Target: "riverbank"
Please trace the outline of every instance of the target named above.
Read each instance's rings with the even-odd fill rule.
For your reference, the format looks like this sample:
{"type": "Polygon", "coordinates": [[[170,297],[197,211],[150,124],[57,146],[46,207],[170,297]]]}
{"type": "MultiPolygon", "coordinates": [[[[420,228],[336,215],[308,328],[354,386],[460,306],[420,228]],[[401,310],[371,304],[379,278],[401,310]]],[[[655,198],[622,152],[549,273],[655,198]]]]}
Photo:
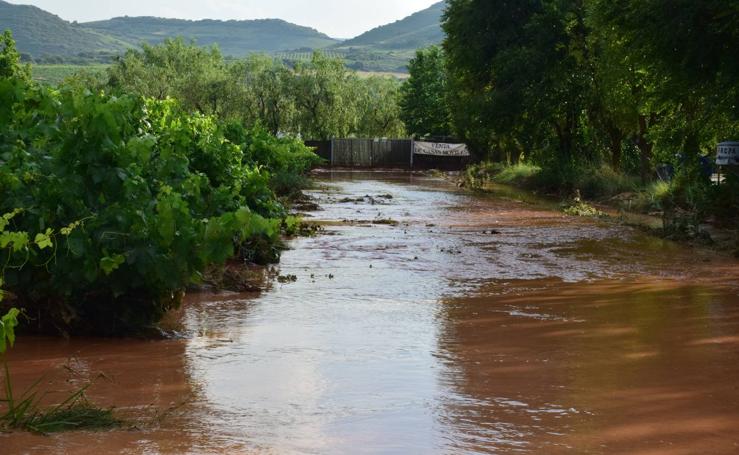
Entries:
{"type": "Polygon", "coordinates": [[[718,252],[739,257],[739,227],[731,227],[712,218],[699,220],[692,214],[678,208],[671,207],[668,201],[671,190],[670,183],[658,181],[643,186],[638,179],[627,177],[604,166],[581,178],[573,189],[564,191],[554,186],[543,177],[541,168],[532,165],[522,164],[508,166],[495,163],[482,163],[470,167],[458,174],[442,174],[460,186],[472,191],[492,193],[499,192],[506,186],[528,191],[553,201],[558,201],[562,209],[569,214],[585,216],[605,217],[646,230],[655,235],[686,244],[710,248],[718,252]]]}

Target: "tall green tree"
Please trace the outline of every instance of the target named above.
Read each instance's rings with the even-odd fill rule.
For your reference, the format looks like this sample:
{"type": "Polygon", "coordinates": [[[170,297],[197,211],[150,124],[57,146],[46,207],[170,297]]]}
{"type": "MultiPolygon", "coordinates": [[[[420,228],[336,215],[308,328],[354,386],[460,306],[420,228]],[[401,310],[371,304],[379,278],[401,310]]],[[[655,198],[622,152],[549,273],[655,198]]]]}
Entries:
{"type": "Polygon", "coordinates": [[[654,134],[664,145],[681,152],[687,157],[694,156],[701,150],[710,150],[722,133],[739,119],[739,89],[736,82],[739,78],[739,63],[736,57],[736,51],[739,40],[739,2],[720,0],[639,0],[592,0],[593,15],[599,19],[602,27],[611,29],[622,42],[630,60],[648,68],[656,81],[655,96],[663,108],[665,117],[669,117],[654,134]]]}
{"type": "Polygon", "coordinates": [[[418,50],[408,66],[410,77],[402,86],[400,103],[402,119],[409,133],[417,137],[434,136],[445,136],[450,134],[450,113],[446,102],[447,86],[447,80],[445,66],[445,58],[442,50],[437,45],[424,49],[418,50]]]}
{"type": "MultiPolygon", "coordinates": [[[[405,130],[400,116],[398,83],[388,78],[360,78],[356,72],[348,70],[343,60],[328,57],[316,52],[309,61],[300,62],[293,69],[270,56],[256,55],[240,61],[227,61],[216,48],[200,48],[181,39],[173,39],[154,46],[145,45],[142,50],[131,50],[109,68],[107,87],[120,93],[133,93],[161,100],[175,97],[188,111],[212,115],[224,120],[240,122],[242,127],[248,129],[259,124],[273,134],[300,136],[305,139],[325,139],[356,136],[383,137],[402,136],[405,130]]],[[[86,86],[94,91],[100,88],[93,78],[78,77],[66,84],[86,86]]]]}
{"type": "Polygon", "coordinates": [[[244,104],[241,108],[243,121],[247,124],[259,123],[273,134],[291,132],[295,131],[296,109],[292,89],[293,72],[283,64],[268,56],[262,55],[254,55],[242,62],[237,63],[233,71],[238,74],[244,85],[244,104]]]}
{"type": "Polygon", "coordinates": [[[346,137],[356,130],[358,115],[356,100],[357,94],[354,89],[358,86],[355,81],[356,76],[348,70],[342,60],[329,58],[321,53],[316,51],[309,62],[299,62],[295,67],[292,87],[295,103],[298,109],[298,124],[299,132],[305,139],[318,139],[323,140],[338,137],[346,137]]]}
{"type": "Polygon", "coordinates": [[[357,87],[354,91],[360,95],[356,101],[359,111],[357,128],[354,134],[359,137],[378,138],[397,138],[406,136],[405,125],[401,117],[402,113],[400,107],[401,83],[395,78],[376,76],[365,78],[356,78],[357,87]]]}
{"type": "Polygon", "coordinates": [[[171,97],[176,98],[190,111],[227,117],[235,113],[242,98],[243,85],[238,83],[238,79],[231,74],[231,69],[217,47],[203,48],[187,43],[181,38],[165,40],[161,45],[152,46],[144,44],[141,50],[130,50],[109,68],[109,85],[122,92],[131,92],[161,100],[171,97]]]}
{"type": "Polygon", "coordinates": [[[471,143],[484,152],[514,144],[523,152],[546,153],[560,169],[568,169],[574,161],[590,157],[583,145],[582,117],[591,89],[591,73],[587,67],[588,53],[583,1],[550,0],[542,1],[529,0],[514,2],[503,0],[450,0],[443,22],[447,37],[444,43],[452,85],[451,93],[455,128],[471,143]]]}
{"type": "Polygon", "coordinates": [[[10,30],[6,30],[0,37],[0,78],[18,78],[26,80],[30,80],[30,67],[21,63],[21,57],[18,51],[10,30]]]}
{"type": "Polygon", "coordinates": [[[590,0],[587,4],[587,19],[589,30],[590,60],[595,88],[590,109],[590,118],[594,127],[600,129],[606,139],[610,155],[610,163],[615,170],[621,170],[623,166],[623,154],[629,143],[638,151],[638,171],[643,181],[648,180],[654,169],[654,133],[661,119],[665,117],[665,107],[657,95],[660,81],[654,70],[654,62],[641,59],[635,59],[628,43],[617,28],[611,26],[602,14],[602,2],[598,0],[590,0]]]}

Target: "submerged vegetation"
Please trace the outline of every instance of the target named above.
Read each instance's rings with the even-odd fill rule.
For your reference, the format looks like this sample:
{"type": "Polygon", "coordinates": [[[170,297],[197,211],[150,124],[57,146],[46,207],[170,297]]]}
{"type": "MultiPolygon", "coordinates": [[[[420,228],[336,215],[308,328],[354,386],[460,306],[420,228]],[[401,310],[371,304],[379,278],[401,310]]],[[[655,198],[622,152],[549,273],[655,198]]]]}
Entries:
{"type": "Polygon", "coordinates": [[[5,403],[8,410],[4,413],[0,410],[0,430],[24,430],[42,434],[79,430],[105,430],[121,426],[121,421],[114,416],[113,410],[96,407],[87,400],[84,394],[87,386],[69,395],[62,403],[49,407],[43,406],[42,401],[46,396],[39,388],[40,380],[21,395],[16,397],[13,391],[9,369],[5,364],[5,398],[0,399],[0,403],[5,403]]]}
{"type": "MultiPolygon", "coordinates": [[[[78,390],[69,395],[60,403],[49,408],[43,407],[42,402],[47,395],[41,392],[40,387],[44,378],[43,376],[19,396],[15,393],[9,367],[5,358],[6,351],[14,345],[16,340],[15,329],[18,325],[20,313],[18,309],[12,308],[9,312],[0,318],[0,361],[2,361],[3,385],[3,396],[0,401],[4,408],[0,407],[0,431],[21,429],[43,434],[72,430],[99,430],[112,428],[120,425],[120,421],[113,416],[112,410],[95,407],[84,396],[89,385],[78,390]]],[[[3,299],[0,294],[0,303],[3,299]]]]}

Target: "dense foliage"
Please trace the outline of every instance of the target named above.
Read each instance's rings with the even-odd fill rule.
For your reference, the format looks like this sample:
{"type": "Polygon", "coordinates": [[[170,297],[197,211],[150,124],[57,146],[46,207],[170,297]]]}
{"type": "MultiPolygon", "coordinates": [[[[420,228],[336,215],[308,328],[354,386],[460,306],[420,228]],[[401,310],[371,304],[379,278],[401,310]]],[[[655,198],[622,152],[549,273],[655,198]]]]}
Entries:
{"type": "Polygon", "coordinates": [[[16,48],[15,42],[10,31],[5,31],[0,37],[0,77],[7,78],[14,77],[26,80],[29,80],[30,76],[30,69],[28,66],[21,63],[19,54],[16,48]]]}
{"type": "Polygon", "coordinates": [[[709,183],[710,169],[698,159],[708,154],[704,162],[712,160],[718,143],[739,137],[739,68],[734,54],[739,43],[739,3],[718,0],[696,1],[682,0],[586,0],[577,2],[561,0],[492,1],[486,0],[450,0],[443,22],[449,82],[447,95],[454,131],[472,145],[479,158],[515,162],[522,158],[542,166],[543,179],[553,188],[573,190],[584,176],[607,164],[613,171],[639,175],[645,184],[656,178],[657,167],[676,169],[677,175],[664,203],[672,208],[691,211],[699,220],[711,214],[739,218],[739,204],[736,177],[730,177],[724,186],[709,183]]]}
{"type": "Polygon", "coordinates": [[[241,101],[238,95],[241,88],[235,75],[230,74],[230,68],[217,48],[203,48],[187,44],[182,39],[168,41],[162,46],[143,45],[141,50],[129,50],[109,71],[110,79],[108,84],[120,93],[134,93],[161,100],[175,97],[187,109],[205,114],[210,114],[222,117],[230,116],[238,107],[241,101]]]}
{"type": "MultiPolygon", "coordinates": [[[[0,75],[0,214],[6,213],[0,245],[0,272],[5,288],[41,329],[121,333],[150,326],[168,309],[178,305],[184,288],[201,280],[207,268],[233,258],[262,262],[275,261],[279,255],[279,237],[285,211],[275,196],[274,175],[302,173],[315,162],[315,156],[295,139],[278,139],[260,130],[241,130],[212,116],[186,111],[173,99],[156,100],[125,94],[114,96],[75,85],[53,89],[33,84],[22,71],[13,70],[0,75]]],[[[18,56],[12,45],[1,49],[3,67],[18,68],[18,56]]]]}
{"type": "Polygon", "coordinates": [[[400,104],[402,112],[401,116],[409,133],[416,137],[437,136],[448,136],[451,130],[450,123],[450,115],[446,100],[447,88],[447,80],[445,66],[445,61],[442,51],[439,47],[434,46],[429,48],[419,50],[409,64],[410,78],[403,84],[400,104]]]}
{"type": "Polygon", "coordinates": [[[320,53],[314,53],[309,61],[300,61],[292,68],[267,56],[255,55],[241,61],[226,61],[216,48],[200,48],[176,38],[155,46],[144,45],[141,51],[131,50],[110,68],[108,85],[120,93],[136,93],[157,99],[178,98],[187,110],[214,115],[223,120],[235,120],[247,125],[260,124],[274,134],[299,135],[305,139],[326,139],[352,136],[397,137],[405,134],[398,107],[399,83],[396,79],[376,76],[361,78],[347,68],[341,59],[327,57],[320,53]]]}

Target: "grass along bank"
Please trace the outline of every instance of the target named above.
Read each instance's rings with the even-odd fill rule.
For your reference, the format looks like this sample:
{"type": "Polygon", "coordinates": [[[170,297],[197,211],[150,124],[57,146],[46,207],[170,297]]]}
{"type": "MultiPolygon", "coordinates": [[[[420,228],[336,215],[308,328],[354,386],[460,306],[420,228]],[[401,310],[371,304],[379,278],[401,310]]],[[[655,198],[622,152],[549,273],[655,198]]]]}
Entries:
{"type": "Polygon", "coordinates": [[[508,164],[489,162],[482,162],[469,167],[463,172],[461,184],[466,188],[477,191],[489,191],[495,184],[508,185],[561,199],[563,208],[569,215],[602,216],[615,215],[629,220],[629,224],[650,225],[638,216],[648,215],[661,218],[662,224],[659,234],[671,239],[717,245],[739,255],[739,233],[737,221],[739,214],[736,207],[737,176],[729,176],[720,186],[708,181],[697,185],[694,179],[687,179],[679,173],[671,182],[659,180],[644,183],[637,177],[622,174],[605,165],[598,167],[584,167],[572,173],[569,183],[563,184],[553,172],[531,163],[508,164]]]}

